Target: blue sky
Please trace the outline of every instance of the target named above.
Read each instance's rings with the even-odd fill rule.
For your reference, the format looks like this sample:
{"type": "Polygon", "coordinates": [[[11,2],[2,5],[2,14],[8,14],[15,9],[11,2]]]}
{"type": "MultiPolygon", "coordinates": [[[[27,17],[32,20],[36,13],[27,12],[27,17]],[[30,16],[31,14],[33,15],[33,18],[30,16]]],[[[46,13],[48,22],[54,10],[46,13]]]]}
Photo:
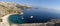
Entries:
{"type": "Polygon", "coordinates": [[[0,0],[1,1],[8,2],[12,2],[25,4],[35,6],[37,6],[49,8],[60,9],[60,0],[0,0]]]}

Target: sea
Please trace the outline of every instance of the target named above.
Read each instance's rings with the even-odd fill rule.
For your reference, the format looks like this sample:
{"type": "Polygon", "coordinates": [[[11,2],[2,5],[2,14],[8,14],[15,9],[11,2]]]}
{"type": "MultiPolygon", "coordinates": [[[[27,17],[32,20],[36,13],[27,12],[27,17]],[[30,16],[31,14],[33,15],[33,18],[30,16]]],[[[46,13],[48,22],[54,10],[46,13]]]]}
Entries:
{"type": "Polygon", "coordinates": [[[48,8],[31,8],[29,9],[24,9],[22,12],[24,13],[22,15],[18,15],[10,16],[9,20],[14,23],[22,24],[23,23],[44,23],[49,21],[53,19],[60,19],[60,15],[59,11],[54,9],[48,8]]]}
{"type": "Polygon", "coordinates": [[[24,20],[28,23],[40,23],[49,21],[53,19],[60,19],[60,12],[58,10],[49,8],[44,8],[40,7],[38,8],[34,8],[26,9],[23,11],[24,15],[23,13],[24,20]],[[33,16],[32,18],[30,17],[33,16]]]}

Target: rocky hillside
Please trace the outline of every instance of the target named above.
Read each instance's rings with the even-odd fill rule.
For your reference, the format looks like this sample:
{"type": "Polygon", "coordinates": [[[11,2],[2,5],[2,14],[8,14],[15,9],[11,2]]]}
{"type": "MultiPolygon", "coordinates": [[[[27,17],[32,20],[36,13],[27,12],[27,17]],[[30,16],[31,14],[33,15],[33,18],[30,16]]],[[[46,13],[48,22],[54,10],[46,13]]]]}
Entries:
{"type": "Polygon", "coordinates": [[[22,9],[26,9],[31,7],[29,6],[24,6],[20,4],[13,3],[9,2],[0,2],[0,17],[6,15],[7,14],[16,13],[20,13],[22,9]]]}
{"type": "Polygon", "coordinates": [[[5,15],[14,13],[21,14],[23,9],[27,9],[32,7],[29,6],[20,4],[9,2],[0,2],[0,20],[1,18],[1,17],[5,16],[5,15]]]}

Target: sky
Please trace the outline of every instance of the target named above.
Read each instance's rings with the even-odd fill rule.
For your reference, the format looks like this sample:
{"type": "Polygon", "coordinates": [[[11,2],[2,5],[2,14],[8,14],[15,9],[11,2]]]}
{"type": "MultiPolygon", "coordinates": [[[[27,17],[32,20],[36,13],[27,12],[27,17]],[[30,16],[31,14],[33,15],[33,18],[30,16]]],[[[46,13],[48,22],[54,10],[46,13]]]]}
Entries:
{"type": "Polygon", "coordinates": [[[60,7],[60,0],[0,0],[0,1],[7,2],[13,2],[18,3],[25,4],[33,6],[38,6],[42,7],[51,8],[58,9],[59,11],[60,7]]]}

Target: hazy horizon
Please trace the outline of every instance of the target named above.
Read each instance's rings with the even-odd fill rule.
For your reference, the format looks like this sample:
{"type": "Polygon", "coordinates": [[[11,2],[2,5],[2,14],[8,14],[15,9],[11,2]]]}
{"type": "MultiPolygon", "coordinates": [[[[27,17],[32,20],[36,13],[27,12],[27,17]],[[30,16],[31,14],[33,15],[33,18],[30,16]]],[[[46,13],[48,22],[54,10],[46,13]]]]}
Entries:
{"type": "Polygon", "coordinates": [[[60,10],[60,0],[0,0],[1,3],[2,1],[5,2],[12,2],[24,4],[35,6],[39,6],[48,8],[52,8],[60,10]]]}

